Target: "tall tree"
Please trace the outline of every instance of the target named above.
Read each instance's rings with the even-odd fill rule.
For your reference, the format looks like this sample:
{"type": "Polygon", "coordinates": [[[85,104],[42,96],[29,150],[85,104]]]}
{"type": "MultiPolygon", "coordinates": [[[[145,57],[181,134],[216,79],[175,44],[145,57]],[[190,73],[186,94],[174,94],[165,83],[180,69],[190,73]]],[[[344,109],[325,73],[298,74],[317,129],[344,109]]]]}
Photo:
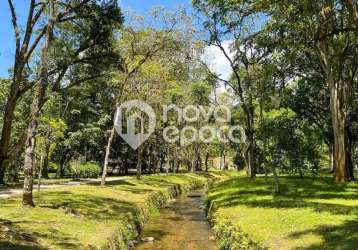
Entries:
{"type": "MultiPolygon", "coordinates": [[[[26,28],[23,35],[21,32],[15,7],[12,0],[8,0],[14,31],[16,44],[15,49],[14,65],[12,71],[10,90],[8,96],[5,106],[5,110],[3,116],[3,122],[0,143],[0,183],[4,183],[4,176],[7,166],[14,155],[10,153],[10,144],[12,132],[12,126],[14,118],[14,113],[19,99],[39,81],[38,75],[31,68],[27,66],[34,62],[36,58],[32,55],[38,50],[48,30],[48,21],[45,20],[48,15],[49,2],[35,0],[31,0],[29,6],[29,11],[27,17],[26,28]]],[[[54,23],[74,22],[79,16],[78,14],[83,11],[83,7],[95,4],[95,0],[81,0],[79,1],[57,1],[54,3],[56,8],[59,9],[53,19],[54,23]]],[[[26,139],[25,131],[16,144],[16,148],[22,149],[26,139]]],[[[62,78],[65,75],[66,71],[49,72],[49,75],[59,74],[62,78]]],[[[80,47],[78,53],[83,52],[80,47]]],[[[83,19],[89,16],[82,15],[83,19]]],[[[74,63],[72,62],[67,68],[74,63]]]]}
{"type": "MultiPolygon", "coordinates": [[[[175,13],[168,13],[161,9],[154,9],[150,17],[151,21],[135,16],[129,17],[129,25],[121,30],[121,38],[117,44],[118,51],[122,56],[122,64],[123,72],[116,72],[115,86],[117,90],[116,96],[117,100],[116,105],[118,107],[125,97],[124,92],[126,87],[131,83],[139,76],[142,69],[150,62],[156,58],[160,62],[162,56],[166,54],[170,56],[169,50],[173,54],[179,50],[180,38],[180,34],[181,26],[185,25],[186,17],[182,10],[175,11],[175,13]],[[161,28],[154,28],[160,24],[161,28]]],[[[115,129],[114,123],[109,131],[109,135],[105,153],[101,185],[105,185],[110,154],[111,150],[111,146],[115,136],[115,129]]],[[[142,161],[142,154],[138,152],[138,158],[142,161]]],[[[141,164],[137,163],[137,167],[139,168],[141,164]]],[[[141,149],[137,151],[142,151],[141,149]]]]}
{"type": "Polygon", "coordinates": [[[263,58],[265,54],[264,50],[256,46],[252,39],[256,34],[255,30],[251,28],[258,19],[254,12],[249,11],[250,4],[243,1],[228,1],[218,1],[218,2],[202,0],[193,0],[194,5],[204,18],[203,26],[207,34],[205,40],[208,46],[218,47],[229,64],[232,72],[232,76],[230,80],[220,78],[220,76],[215,76],[218,80],[231,87],[238,99],[245,116],[245,130],[247,138],[245,153],[245,157],[248,176],[253,178],[256,174],[255,165],[255,130],[254,126],[255,114],[254,100],[255,82],[255,69],[263,58]]]}
{"type": "MultiPolygon", "coordinates": [[[[122,20],[119,9],[116,3],[112,1],[99,4],[92,2],[82,6],[82,9],[77,11],[71,18],[66,19],[66,22],[76,21],[81,21],[82,32],[86,35],[84,40],[80,41],[79,46],[67,43],[67,47],[71,46],[75,47],[75,57],[67,61],[67,64],[63,64],[59,74],[55,68],[55,74],[53,82],[49,79],[49,67],[48,62],[50,58],[50,49],[55,26],[57,22],[61,23],[59,18],[59,14],[55,13],[56,6],[54,1],[49,1],[49,12],[47,29],[45,39],[41,53],[41,59],[39,69],[39,80],[35,83],[36,88],[32,103],[25,147],[24,174],[25,174],[23,196],[23,204],[29,206],[34,206],[32,197],[34,152],[36,137],[36,132],[38,125],[38,119],[44,105],[47,100],[47,89],[52,85],[53,90],[60,90],[64,85],[62,81],[76,72],[75,79],[69,79],[70,83],[66,88],[72,87],[89,79],[93,79],[103,75],[101,71],[101,66],[92,64],[98,69],[80,79],[81,74],[77,73],[76,68],[81,67],[82,63],[91,65],[91,63],[101,63],[109,68],[112,64],[117,65],[116,58],[109,49],[111,49],[110,42],[113,36],[113,30],[122,20]],[[84,28],[87,24],[88,30],[84,28]],[[91,57],[95,59],[91,61],[91,57]]],[[[62,27],[60,26],[59,33],[64,32],[66,38],[68,35],[68,26],[62,27]]],[[[61,9],[61,4],[56,7],[61,9]]]]}
{"type": "Polygon", "coordinates": [[[46,7],[45,3],[38,3],[34,0],[31,0],[29,4],[29,8],[26,25],[25,33],[22,34],[19,26],[15,7],[12,0],[8,0],[11,15],[15,38],[15,52],[14,63],[10,89],[5,107],[3,118],[3,123],[0,142],[0,183],[3,185],[6,168],[9,162],[9,151],[14,113],[19,98],[31,87],[26,78],[29,73],[25,66],[28,64],[34,51],[35,51],[47,30],[46,24],[39,27],[38,22],[42,16],[46,7]],[[39,29],[39,33],[34,37],[34,33],[39,29]]]}
{"type": "Polygon", "coordinates": [[[54,0],[49,0],[49,14],[47,27],[45,36],[45,40],[41,52],[41,57],[39,75],[39,80],[37,84],[35,84],[35,93],[31,107],[30,116],[30,121],[27,130],[27,136],[25,144],[24,176],[23,201],[23,205],[30,206],[34,206],[32,197],[33,179],[33,163],[36,137],[35,137],[37,126],[37,119],[41,111],[41,109],[45,101],[45,93],[47,88],[48,82],[48,72],[49,50],[50,44],[53,34],[55,22],[55,5],[54,0]]]}
{"type": "Polygon", "coordinates": [[[299,44],[310,47],[320,62],[321,67],[324,73],[324,77],[330,93],[330,105],[334,136],[334,155],[333,159],[334,169],[334,181],[339,182],[353,180],[352,162],[351,157],[351,148],[348,118],[351,109],[352,93],[352,86],[357,81],[356,74],[358,68],[357,59],[357,55],[358,43],[355,28],[349,20],[349,14],[341,1],[323,0],[321,1],[302,1],[298,2],[284,1],[272,3],[270,13],[276,23],[270,23],[277,33],[282,35],[281,39],[287,38],[293,42],[293,46],[299,44]]]}

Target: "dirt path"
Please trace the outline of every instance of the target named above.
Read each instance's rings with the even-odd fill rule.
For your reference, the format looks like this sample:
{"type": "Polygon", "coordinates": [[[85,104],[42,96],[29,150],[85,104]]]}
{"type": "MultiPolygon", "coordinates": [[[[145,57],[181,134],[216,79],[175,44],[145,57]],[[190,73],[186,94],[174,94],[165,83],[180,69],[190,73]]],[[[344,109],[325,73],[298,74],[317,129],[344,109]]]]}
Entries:
{"type": "MultiPolygon", "coordinates": [[[[76,186],[86,184],[100,183],[102,179],[88,179],[84,180],[76,181],[71,181],[61,184],[51,184],[41,185],[41,190],[50,189],[56,189],[71,186],[76,186]]],[[[4,199],[23,194],[22,193],[22,188],[8,188],[10,189],[1,190],[0,193],[0,199],[4,199]]],[[[106,179],[108,180],[106,181],[113,181],[120,180],[125,178],[127,177],[110,177],[106,179]]],[[[37,185],[34,185],[34,191],[37,190],[37,185]]]]}
{"type": "Polygon", "coordinates": [[[204,210],[203,196],[203,192],[198,192],[191,194],[182,196],[161,210],[159,215],[151,219],[145,227],[141,236],[142,240],[148,240],[151,242],[143,242],[136,247],[136,250],[216,250],[217,248],[210,227],[207,222],[204,210]],[[155,239],[152,241],[151,236],[155,239]]]}

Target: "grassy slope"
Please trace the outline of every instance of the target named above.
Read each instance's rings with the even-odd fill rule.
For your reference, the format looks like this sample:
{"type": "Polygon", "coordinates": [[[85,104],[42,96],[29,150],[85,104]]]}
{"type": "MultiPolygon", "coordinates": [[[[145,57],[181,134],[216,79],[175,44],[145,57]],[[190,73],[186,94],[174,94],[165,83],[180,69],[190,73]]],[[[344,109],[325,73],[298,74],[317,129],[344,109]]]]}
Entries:
{"type": "Polygon", "coordinates": [[[356,249],[358,245],[358,183],[340,184],[333,184],[332,179],[327,177],[301,179],[290,177],[281,177],[282,195],[273,194],[273,183],[271,178],[258,177],[255,181],[244,177],[240,177],[233,180],[227,180],[210,191],[209,200],[213,201],[212,210],[212,217],[214,221],[216,233],[221,237],[221,247],[231,245],[231,249],[240,249],[240,240],[249,248],[256,248],[250,242],[255,242],[262,246],[275,249],[356,249]]]}
{"type": "Polygon", "coordinates": [[[138,230],[147,216],[178,191],[178,184],[183,189],[188,188],[195,183],[204,183],[208,177],[215,177],[225,178],[233,174],[216,172],[208,174],[181,174],[165,176],[163,175],[147,176],[140,180],[130,177],[120,181],[114,181],[103,187],[96,185],[85,185],[61,188],[56,190],[41,191],[40,195],[35,192],[35,198],[36,208],[22,208],[19,197],[6,200],[0,200],[0,249],[89,249],[110,244],[123,244],[126,240],[127,243],[136,238],[138,230]]]}

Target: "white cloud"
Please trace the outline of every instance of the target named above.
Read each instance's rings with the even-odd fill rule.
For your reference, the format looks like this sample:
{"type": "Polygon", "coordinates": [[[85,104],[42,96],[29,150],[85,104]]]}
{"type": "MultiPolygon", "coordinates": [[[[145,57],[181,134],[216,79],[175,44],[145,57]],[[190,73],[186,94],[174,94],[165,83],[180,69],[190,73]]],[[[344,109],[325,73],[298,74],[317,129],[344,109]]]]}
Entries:
{"type": "MultiPolygon", "coordinates": [[[[205,48],[204,54],[201,59],[207,64],[209,68],[212,72],[217,74],[221,79],[225,80],[229,80],[232,73],[232,69],[229,61],[226,57],[221,49],[216,46],[212,45],[205,48]]],[[[221,95],[225,93],[229,94],[227,89],[230,86],[225,86],[223,82],[218,82],[218,85],[211,95],[211,99],[218,101],[216,97],[221,95]]],[[[235,54],[231,52],[230,47],[233,41],[231,40],[226,40],[222,42],[222,47],[232,60],[235,54]]]]}
{"type": "MultiPolygon", "coordinates": [[[[228,81],[232,73],[232,69],[228,60],[225,56],[223,52],[219,47],[212,45],[205,48],[205,51],[202,59],[209,67],[209,69],[218,75],[223,79],[228,81]]],[[[230,45],[232,44],[232,40],[226,40],[222,42],[223,47],[225,51],[230,57],[232,60],[234,55],[230,50],[230,45]]]]}

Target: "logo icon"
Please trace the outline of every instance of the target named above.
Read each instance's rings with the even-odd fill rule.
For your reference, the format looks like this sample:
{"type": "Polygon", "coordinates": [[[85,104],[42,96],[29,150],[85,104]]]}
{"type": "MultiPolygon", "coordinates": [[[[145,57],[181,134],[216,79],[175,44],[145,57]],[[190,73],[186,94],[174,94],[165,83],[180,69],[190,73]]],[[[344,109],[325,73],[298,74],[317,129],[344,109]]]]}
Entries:
{"type": "Polygon", "coordinates": [[[156,116],[151,106],[144,102],[140,100],[132,100],[123,103],[117,108],[115,118],[114,126],[118,134],[134,149],[136,149],[146,141],[155,130],[156,122],[156,116]]]}

